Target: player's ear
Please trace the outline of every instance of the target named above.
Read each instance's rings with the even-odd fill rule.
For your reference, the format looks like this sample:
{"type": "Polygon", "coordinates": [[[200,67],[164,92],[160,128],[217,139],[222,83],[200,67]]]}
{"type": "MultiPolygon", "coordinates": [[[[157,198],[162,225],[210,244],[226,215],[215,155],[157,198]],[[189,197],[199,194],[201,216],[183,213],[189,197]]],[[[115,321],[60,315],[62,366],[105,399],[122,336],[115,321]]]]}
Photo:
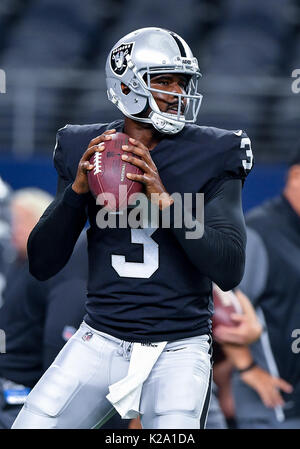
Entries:
{"type": "Polygon", "coordinates": [[[128,95],[130,91],[129,87],[125,85],[125,84],[121,82],[121,86],[122,92],[126,95],[128,95]]]}

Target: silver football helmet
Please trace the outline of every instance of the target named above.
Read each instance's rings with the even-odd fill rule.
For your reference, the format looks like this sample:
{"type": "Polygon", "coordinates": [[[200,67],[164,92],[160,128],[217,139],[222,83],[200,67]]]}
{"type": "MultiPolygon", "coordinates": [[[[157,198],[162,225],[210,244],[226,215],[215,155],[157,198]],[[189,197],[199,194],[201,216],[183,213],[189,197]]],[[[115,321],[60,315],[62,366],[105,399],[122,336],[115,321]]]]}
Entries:
{"type": "Polygon", "coordinates": [[[198,81],[201,75],[197,61],[186,42],[178,35],[170,31],[160,28],[150,27],[140,29],[132,32],[118,41],[108,55],[106,66],[107,97],[120,109],[123,114],[134,120],[152,124],[158,131],[169,134],[174,134],[182,130],[186,123],[195,123],[203,97],[198,91],[198,81]],[[179,73],[188,75],[189,80],[186,92],[168,92],[159,89],[155,89],[150,86],[150,76],[165,73],[179,73]],[[161,112],[152,94],[154,92],[164,93],[178,98],[178,106],[177,115],[161,112]],[[151,111],[148,117],[142,117],[138,114],[150,107],[151,111]],[[122,92],[121,82],[130,89],[129,93],[122,92]]]}

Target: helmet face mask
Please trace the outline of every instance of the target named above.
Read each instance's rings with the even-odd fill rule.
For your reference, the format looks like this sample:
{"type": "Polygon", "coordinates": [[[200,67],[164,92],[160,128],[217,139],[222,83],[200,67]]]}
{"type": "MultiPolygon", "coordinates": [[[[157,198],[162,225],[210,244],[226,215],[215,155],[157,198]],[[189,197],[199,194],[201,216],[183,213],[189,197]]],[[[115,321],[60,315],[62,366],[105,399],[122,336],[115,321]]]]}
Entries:
{"type": "Polygon", "coordinates": [[[131,33],[120,40],[109,54],[106,65],[106,74],[108,98],[120,109],[123,114],[134,120],[146,123],[151,123],[158,131],[173,134],[182,130],[186,123],[195,123],[203,96],[197,92],[198,80],[201,75],[196,57],[194,58],[190,49],[183,39],[169,31],[157,28],[145,28],[131,33]],[[156,74],[184,74],[189,77],[187,92],[180,93],[151,87],[151,77],[156,74]],[[160,111],[152,93],[157,93],[167,95],[178,100],[178,110],[177,115],[160,111]],[[149,106],[151,112],[147,118],[138,115],[149,106]],[[130,92],[123,93],[122,83],[130,88],[130,92]]]}
{"type": "MultiPolygon", "coordinates": [[[[160,93],[165,95],[169,95],[174,98],[177,98],[178,102],[178,110],[177,115],[164,113],[159,110],[158,107],[153,104],[153,99],[156,105],[155,98],[151,94],[150,101],[150,106],[152,110],[163,117],[170,116],[174,119],[176,116],[176,120],[185,124],[188,123],[195,123],[201,104],[202,99],[202,95],[197,92],[198,82],[198,78],[196,74],[191,75],[188,84],[186,93],[181,93],[169,91],[164,90],[151,87],[151,75],[157,74],[174,73],[164,70],[160,71],[154,70],[156,71],[151,70],[147,70],[147,85],[145,88],[152,94],[153,92],[160,93]],[[184,113],[181,111],[184,110],[184,113]]],[[[186,71],[182,74],[186,75],[186,71]]],[[[175,73],[180,73],[182,72],[176,72],[175,73]]]]}

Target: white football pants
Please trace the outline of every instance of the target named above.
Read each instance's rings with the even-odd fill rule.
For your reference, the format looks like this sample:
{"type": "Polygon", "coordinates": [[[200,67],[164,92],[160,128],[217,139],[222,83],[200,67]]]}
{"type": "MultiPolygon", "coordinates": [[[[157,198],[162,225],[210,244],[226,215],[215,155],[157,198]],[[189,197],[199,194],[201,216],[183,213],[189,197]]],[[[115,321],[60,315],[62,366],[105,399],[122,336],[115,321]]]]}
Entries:
{"type": "MultiPolygon", "coordinates": [[[[30,393],[12,428],[37,428],[41,429],[58,428],[90,428],[99,427],[117,412],[105,396],[109,393],[108,386],[127,376],[132,344],[95,330],[83,322],[78,330],[62,349],[52,364],[30,393]]],[[[159,357],[143,385],[140,402],[140,410],[142,426],[147,429],[197,429],[204,427],[210,398],[211,360],[210,337],[205,335],[169,342],[159,357]]]]}

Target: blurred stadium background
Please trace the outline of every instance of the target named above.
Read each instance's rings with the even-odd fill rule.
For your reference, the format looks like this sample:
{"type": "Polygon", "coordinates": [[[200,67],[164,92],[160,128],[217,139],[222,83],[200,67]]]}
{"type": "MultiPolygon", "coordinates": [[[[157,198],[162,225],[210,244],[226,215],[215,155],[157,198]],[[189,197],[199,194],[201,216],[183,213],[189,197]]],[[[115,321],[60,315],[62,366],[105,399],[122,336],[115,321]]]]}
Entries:
{"type": "Polygon", "coordinates": [[[14,188],[37,186],[55,193],[56,175],[52,165],[52,155],[57,129],[68,123],[84,123],[107,122],[120,116],[118,110],[107,100],[104,67],[108,51],[121,36],[137,28],[148,26],[161,26],[175,31],[188,41],[199,61],[203,77],[200,85],[204,98],[198,119],[199,124],[234,129],[244,129],[251,138],[257,164],[244,188],[244,206],[246,210],[279,192],[284,182],[285,167],[296,141],[300,138],[299,127],[300,95],[292,92],[292,71],[300,67],[300,0],[163,0],[52,0],[0,0],[0,69],[5,70],[7,79],[6,94],[0,94],[0,176],[14,188]]]}

